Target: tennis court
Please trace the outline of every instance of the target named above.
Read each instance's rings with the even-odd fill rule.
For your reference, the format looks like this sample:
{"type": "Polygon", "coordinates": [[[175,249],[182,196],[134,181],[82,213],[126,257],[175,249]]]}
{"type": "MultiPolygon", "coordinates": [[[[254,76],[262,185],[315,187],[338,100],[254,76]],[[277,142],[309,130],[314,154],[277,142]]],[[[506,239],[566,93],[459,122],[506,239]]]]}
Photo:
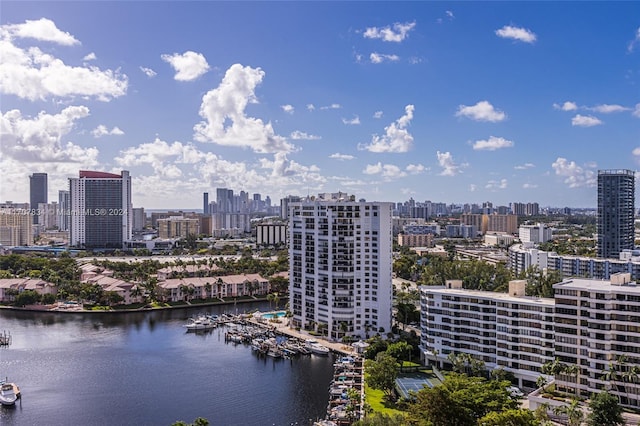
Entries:
{"type": "Polygon", "coordinates": [[[409,374],[396,378],[396,388],[402,398],[410,398],[409,391],[417,392],[426,387],[430,388],[440,383],[439,379],[434,375],[428,375],[417,373],[413,374],[409,374]]]}

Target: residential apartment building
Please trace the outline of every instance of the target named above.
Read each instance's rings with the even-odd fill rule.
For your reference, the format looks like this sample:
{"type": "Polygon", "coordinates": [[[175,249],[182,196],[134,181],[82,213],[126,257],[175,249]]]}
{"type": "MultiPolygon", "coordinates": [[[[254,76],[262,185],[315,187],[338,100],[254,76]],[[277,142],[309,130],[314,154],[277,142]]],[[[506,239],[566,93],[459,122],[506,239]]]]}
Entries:
{"type": "Polygon", "coordinates": [[[70,246],[92,249],[124,249],[124,242],[132,238],[132,223],[133,219],[131,197],[131,178],[128,171],[122,171],[120,175],[110,173],[94,171],[80,171],[78,178],[69,178],[71,212],[70,213],[70,246]]]}
{"type": "Polygon", "coordinates": [[[158,237],[162,239],[179,238],[185,238],[189,235],[193,235],[198,236],[200,233],[200,218],[186,218],[183,216],[171,216],[170,218],[157,219],[158,231],[158,237]]]}
{"type": "Polygon", "coordinates": [[[522,243],[531,243],[538,244],[546,242],[552,240],[552,230],[541,223],[534,225],[521,225],[519,228],[519,238],[522,243]]]}
{"type": "Polygon", "coordinates": [[[484,362],[488,369],[502,368],[514,374],[521,387],[534,388],[536,380],[541,374],[541,365],[554,359],[554,342],[553,323],[554,303],[553,299],[525,297],[525,280],[513,281],[509,283],[509,293],[462,290],[462,281],[452,280],[445,286],[424,286],[420,288],[421,296],[421,347],[423,359],[442,365],[448,362],[447,358],[450,353],[464,353],[484,362]]]}
{"type": "Polygon", "coordinates": [[[339,339],[345,335],[357,336],[363,338],[379,332],[384,333],[391,329],[392,290],[391,275],[392,256],[391,203],[355,201],[355,197],[340,193],[322,195],[317,198],[289,204],[290,307],[293,325],[306,329],[314,329],[327,334],[330,339],[339,339]]]}
{"type": "Polygon", "coordinates": [[[631,280],[630,274],[613,274],[610,280],[568,279],[554,285],[555,292],[555,313],[556,355],[562,363],[579,365],[579,372],[574,375],[561,375],[556,377],[557,386],[577,390],[577,393],[586,397],[603,389],[607,389],[619,399],[623,406],[640,407],[640,383],[632,372],[631,368],[640,364],[640,286],[631,280]]]}
{"type": "Polygon", "coordinates": [[[599,258],[617,258],[622,250],[634,248],[635,181],[635,172],[631,170],[598,170],[598,191],[597,200],[598,204],[597,211],[598,215],[597,222],[597,253],[599,258]]]}
{"type": "Polygon", "coordinates": [[[634,255],[635,251],[622,251],[619,259],[596,258],[567,255],[559,255],[554,252],[548,252],[540,250],[534,245],[530,243],[516,244],[509,247],[509,267],[515,275],[525,272],[530,267],[535,267],[542,271],[559,271],[563,277],[577,277],[597,279],[609,279],[614,273],[629,273],[632,280],[640,280],[640,256],[634,255]]]}
{"type": "Polygon", "coordinates": [[[287,225],[283,223],[268,222],[270,223],[259,223],[255,225],[256,237],[256,245],[275,245],[286,244],[287,240],[287,225]]]}
{"type": "MultiPolygon", "coordinates": [[[[32,225],[32,212],[27,208],[4,207],[13,205],[11,203],[7,203],[0,207],[0,245],[5,246],[24,246],[33,244],[32,225]]],[[[22,206],[29,207],[26,203],[22,206]]]]}
{"type": "Polygon", "coordinates": [[[398,245],[402,246],[411,247],[434,247],[434,234],[430,233],[422,234],[416,234],[410,233],[406,234],[402,233],[398,235],[397,240],[398,245]]]}

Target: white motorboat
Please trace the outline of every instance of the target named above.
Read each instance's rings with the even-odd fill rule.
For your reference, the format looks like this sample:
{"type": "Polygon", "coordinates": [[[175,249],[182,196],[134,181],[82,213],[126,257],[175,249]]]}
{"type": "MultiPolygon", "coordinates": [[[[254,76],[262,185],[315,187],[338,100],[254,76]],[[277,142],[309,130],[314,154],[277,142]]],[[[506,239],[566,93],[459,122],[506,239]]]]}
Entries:
{"type": "Polygon", "coordinates": [[[215,320],[208,316],[204,315],[201,315],[195,318],[190,318],[188,323],[184,326],[188,331],[192,331],[209,330],[215,328],[217,324],[215,320]]]}
{"type": "Polygon", "coordinates": [[[9,383],[3,382],[0,386],[0,404],[4,406],[13,406],[16,402],[19,397],[20,393],[18,387],[15,383],[9,383]]]}
{"type": "Polygon", "coordinates": [[[322,355],[324,356],[329,354],[330,350],[330,349],[322,345],[315,340],[306,340],[306,347],[313,353],[317,355],[322,355]]]}

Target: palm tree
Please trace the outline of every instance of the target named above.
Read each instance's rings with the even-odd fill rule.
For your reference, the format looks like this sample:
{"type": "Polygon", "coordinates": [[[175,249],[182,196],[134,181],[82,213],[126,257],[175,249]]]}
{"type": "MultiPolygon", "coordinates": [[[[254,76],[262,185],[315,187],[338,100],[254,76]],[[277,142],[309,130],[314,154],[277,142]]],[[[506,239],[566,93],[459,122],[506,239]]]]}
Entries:
{"type": "Polygon", "coordinates": [[[554,411],[557,415],[566,415],[568,419],[568,426],[580,426],[584,418],[584,413],[580,404],[580,402],[577,398],[573,398],[568,405],[562,405],[555,408],[554,411]]]}
{"type": "Polygon", "coordinates": [[[564,371],[564,374],[571,376],[575,376],[576,377],[575,388],[575,392],[576,398],[578,398],[579,388],[578,386],[579,384],[580,367],[575,364],[571,364],[573,365],[567,365],[564,371]]]}
{"type": "Polygon", "coordinates": [[[616,395],[620,401],[620,396],[618,390],[618,386],[616,382],[620,379],[616,366],[613,362],[609,362],[607,370],[604,371],[600,379],[609,382],[609,391],[615,386],[616,395]]]}
{"type": "Polygon", "coordinates": [[[267,295],[267,300],[269,301],[270,309],[271,311],[272,303],[273,302],[275,297],[275,293],[271,293],[267,295]]]}

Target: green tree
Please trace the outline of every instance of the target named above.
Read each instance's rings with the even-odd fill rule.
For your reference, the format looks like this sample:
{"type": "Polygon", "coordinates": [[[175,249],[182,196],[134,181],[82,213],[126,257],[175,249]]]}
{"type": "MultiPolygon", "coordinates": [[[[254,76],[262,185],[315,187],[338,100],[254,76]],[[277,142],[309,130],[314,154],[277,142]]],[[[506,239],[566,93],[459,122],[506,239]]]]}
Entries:
{"type": "Polygon", "coordinates": [[[14,302],[15,306],[22,307],[28,305],[32,305],[38,303],[40,299],[40,295],[36,291],[30,290],[26,290],[17,294],[14,302]]]}
{"type": "Polygon", "coordinates": [[[353,426],[406,426],[406,420],[404,416],[399,414],[391,415],[386,414],[377,412],[375,412],[362,419],[357,421],[353,423],[353,426]]]}
{"type": "Polygon", "coordinates": [[[509,381],[487,380],[481,377],[472,377],[454,372],[447,375],[443,383],[437,386],[420,390],[416,395],[416,400],[409,408],[410,418],[415,424],[422,425],[455,426],[475,426],[479,420],[491,412],[498,412],[517,409],[519,404],[517,400],[511,397],[507,389],[511,385],[509,381]]]}
{"type": "Polygon", "coordinates": [[[389,344],[386,350],[386,353],[394,358],[399,361],[409,360],[411,353],[413,349],[411,345],[404,341],[400,341],[398,342],[389,344]]]}
{"type": "Polygon", "coordinates": [[[537,426],[540,424],[531,411],[526,409],[511,409],[500,412],[490,412],[478,421],[478,425],[485,426],[537,426]]]}
{"type": "Polygon", "coordinates": [[[369,386],[375,389],[382,390],[387,398],[390,399],[393,397],[395,386],[395,381],[397,377],[397,362],[395,358],[385,352],[377,353],[375,360],[367,360],[365,363],[366,381],[369,386]]]}
{"type": "Polygon", "coordinates": [[[573,398],[569,404],[561,405],[555,408],[554,411],[556,415],[566,416],[568,420],[568,426],[580,426],[584,418],[584,413],[581,405],[579,399],[573,398]]]}
{"type": "Polygon", "coordinates": [[[613,395],[606,391],[602,391],[592,397],[589,403],[590,412],[587,418],[587,422],[589,426],[616,426],[625,424],[622,414],[622,408],[618,403],[618,399],[613,395]]]}

